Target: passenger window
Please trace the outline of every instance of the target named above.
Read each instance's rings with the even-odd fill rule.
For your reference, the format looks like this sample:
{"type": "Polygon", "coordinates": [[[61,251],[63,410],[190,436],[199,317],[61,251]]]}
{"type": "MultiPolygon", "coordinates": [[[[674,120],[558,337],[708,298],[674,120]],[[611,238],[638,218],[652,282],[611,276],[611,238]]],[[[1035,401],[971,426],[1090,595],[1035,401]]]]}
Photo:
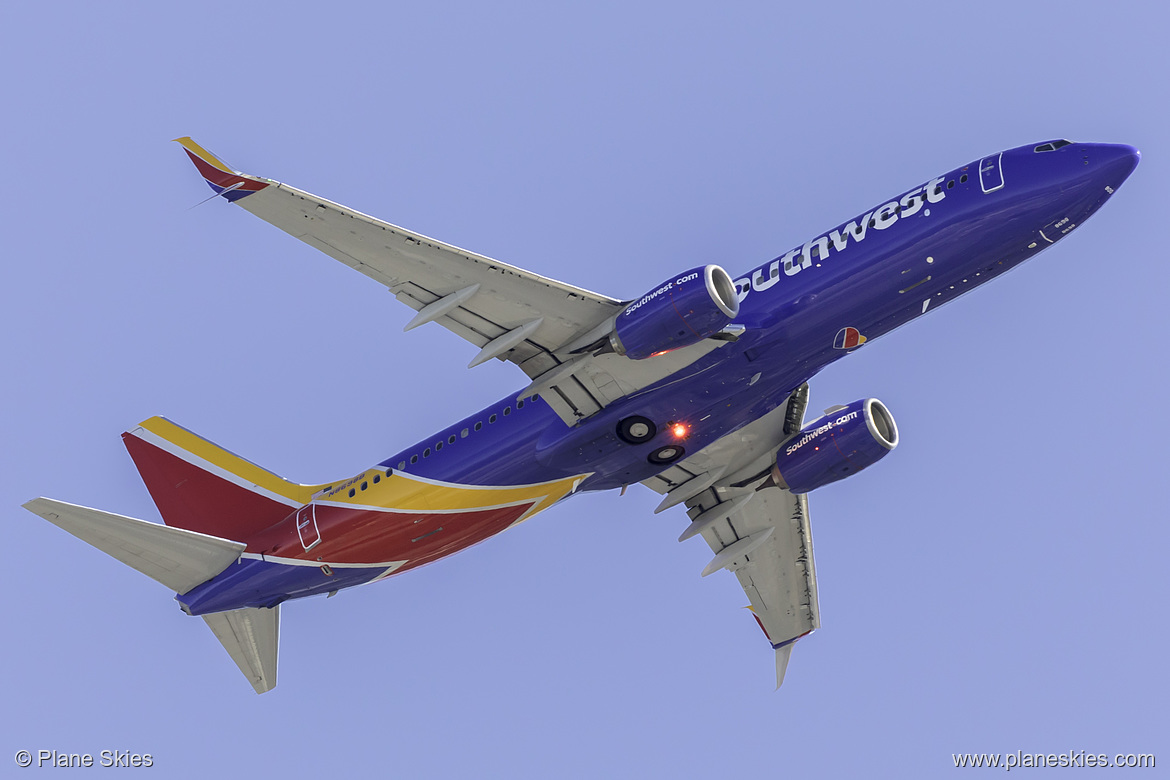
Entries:
{"type": "Polygon", "coordinates": [[[466,438],[469,434],[469,430],[468,428],[464,428],[460,433],[461,438],[466,438]]]}
{"type": "Polygon", "coordinates": [[[353,498],[356,494],[356,493],[355,489],[351,488],[348,492],[348,496],[353,498]]]}
{"type": "Polygon", "coordinates": [[[478,431],[482,429],[482,422],[476,422],[474,426],[474,431],[478,431]]]}
{"type": "Polygon", "coordinates": [[[504,408],[503,412],[504,416],[509,416],[511,412],[511,407],[509,406],[504,408]]]}
{"type": "Polygon", "coordinates": [[[456,436],[453,434],[449,437],[448,442],[448,444],[454,444],[456,440],[456,436]]]}
{"type": "Polygon", "coordinates": [[[955,182],[954,180],[950,180],[947,184],[947,189],[951,189],[955,186],[955,182]]]}
{"type": "MultiPolygon", "coordinates": [[[[405,460],[400,462],[399,463],[397,467],[400,471],[401,470],[405,469],[406,465],[406,461],[405,460]]],[[[390,472],[388,469],[387,474],[387,476],[390,476],[390,472]]]]}
{"type": "Polygon", "coordinates": [[[494,424],[497,418],[498,417],[494,414],[489,417],[488,422],[490,424],[494,424]]]}
{"type": "Polygon", "coordinates": [[[363,491],[367,490],[368,486],[368,482],[364,481],[360,484],[360,489],[363,491]]]}
{"type": "Polygon", "coordinates": [[[418,462],[419,456],[416,454],[411,456],[410,461],[411,464],[415,464],[418,462]]]}
{"type": "Polygon", "coordinates": [[[517,401],[517,409],[520,409],[524,407],[525,401],[521,399],[517,401]]]}
{"type": "Polygon", "coordinates": [[[381,476],[376,474],[373,478],[373,482],[376,484],[380,482],[381,478],[381,476]]]}
{"type": "Polygon", "coordinates": [[[444,446],[444,442],[442,441],[438,441],[435,446],[435,448],[436,452],[441,450],[444,446]]]}
{"type": "Polygon", "coordinates": [[[430,447],[423,450],[422,457],[424,458],[428,458],[431,453],[430,447]]]}

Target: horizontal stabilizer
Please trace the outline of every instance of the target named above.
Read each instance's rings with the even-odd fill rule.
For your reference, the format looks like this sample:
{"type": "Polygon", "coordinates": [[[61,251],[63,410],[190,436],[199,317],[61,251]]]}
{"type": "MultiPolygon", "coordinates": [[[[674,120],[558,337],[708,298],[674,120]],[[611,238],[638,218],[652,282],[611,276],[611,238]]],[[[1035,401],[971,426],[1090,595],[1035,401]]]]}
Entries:
{"type": "Polygon", "coordinates": [[[274,689],[277,681],[277,666],[279,642],[279,621],[280,609],[278,604],[275,608],[247,608],[211,614],[203,616],[208,625],[258,694],[274,689]]]}
{"type": "Polygon", "coordinates": [[[245,544],[178,528],[161,525],[42,497],[25,503],[25,508],[125,564],[143,573],[178,593],[183,594],[220,573],[237,560],[245,548],[245,544]]]}

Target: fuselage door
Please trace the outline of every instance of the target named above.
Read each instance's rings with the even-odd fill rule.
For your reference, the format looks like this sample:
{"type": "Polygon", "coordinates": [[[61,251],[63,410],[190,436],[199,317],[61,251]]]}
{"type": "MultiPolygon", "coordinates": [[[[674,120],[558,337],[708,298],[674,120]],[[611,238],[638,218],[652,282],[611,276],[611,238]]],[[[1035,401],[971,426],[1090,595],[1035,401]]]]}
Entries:
{"type": "Polygon", "coordinates": [[[299,537],[304,549],[308,551],[320,543],[321,539],[315,516],[315,504],[311,503],[301,508],[296,515],[296,524],[299,537]]]}
{"type": "Polygon", "coordinates": [[[1001,165],[1002,153],[982,159],[979,168],[980,181],[983,193],[988,193],[1004,188],[1004,179],[1001,165]]]}

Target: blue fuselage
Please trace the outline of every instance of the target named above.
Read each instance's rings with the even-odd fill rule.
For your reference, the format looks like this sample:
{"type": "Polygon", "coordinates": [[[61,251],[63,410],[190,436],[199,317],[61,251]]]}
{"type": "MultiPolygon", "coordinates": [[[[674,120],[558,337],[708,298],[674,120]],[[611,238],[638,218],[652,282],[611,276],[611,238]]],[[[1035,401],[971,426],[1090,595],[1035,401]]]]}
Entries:
{"type": "Polygon", "coordinates": [[[727,343],[676,374],[619,401],[573,426],[566,425],[542,399],[526,399],[521,407],[512,395],[389,458],[381,465],[426,478],[471,485],[515,485],[542,482],[574,474],[590,473],[581,490],[603,490],[645,480],[666,468],[648,461],[648,454],[670,441],[669,421],[687,424],[686,451],[690,455],[784,403],[793,389],[848,352],[1006,272],[1062,238],[1093,214],[1134,169],[1139,155],[1133,146],[1055,142],[997,153],[934,178],[748,272],[735,281],[742,305],[734,322],[747,328],[737,342],[727,343]],[[616,433],[617,422],[632,415],[644,416],[659,425],[656,437],[641,444],[626,444],[616,433]]]}
{"type": "MultiPolygon", "coordinates": [[[[574,425],[567,425],[542,398],[511,395],[399,453],[332,491],[364,491],[395,472],[424,480],[501,489],[585,477],[578,490],[604,490],[645,480],[669,467],[652,461],[652,452],[679,443],[672,428],[680,422],[687,430],[681,444],[689,456],[786,403],[792,391],[833,361],[1007,271],[1061,239],[1094,213],[1127,177],[1138,161],[1138,151],[1128,146],[1053,142],[995,154],[934,178],[798,246],[734,280],[741,304],[733,323],[744,328],[738,340],[722,344],[682,370],[617,401],[574,425]],[[619,422],[635,416],[651,421],[658,432],[647,440],[633,445],[619,436],[619,422]]],[[[221,574],[178,598],[190,614],[262,606],[360,584],[396,571],[392,562],[412,567],[457,551],[512,524],[528,504],[509,515],[508,503],[458,514],[410,515],[338,503],[336,497],[316,508],[313,551],[290,517],[269,529],[271,538],[250,540],[254,550],[221,574]],[[348,554],[374,544],[368,555],[348,554]],[[330,512],[340,513],[338,524],[330,526],[330,512]]]]}

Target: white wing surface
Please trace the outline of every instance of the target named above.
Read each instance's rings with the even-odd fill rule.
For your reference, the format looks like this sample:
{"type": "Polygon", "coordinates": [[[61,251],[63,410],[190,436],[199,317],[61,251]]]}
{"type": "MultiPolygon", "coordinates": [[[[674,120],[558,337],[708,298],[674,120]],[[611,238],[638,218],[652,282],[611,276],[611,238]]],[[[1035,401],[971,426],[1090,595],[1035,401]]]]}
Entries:
{"type": "Polygon", "coordinates": [[[718,504],[696,500],[690,503],[691,518],[707,515],[708,519],[700,533],[716,554],[703,574],[726,568],[735,574],[748,598],[753,612],[776,652],[777,688],[782,684],[789,656],[794,642],[819,627],[819,611],[813,550],[806,497],[777,488],[770,488],[759,492],[741,506],[729,500],[718,504]]]}
{"type": "Polygon", "coordinates": [[[180,594],[184,593],[218,574],[237,560],[245,548],[245,544],[178,528],[167,526],[42,497],[24,503],[24,508],[180,594]]]}
{"type": "Polygon", "coordinates": [[[597,412],[608,404],[675,373],[726,342],[710,340],[646,360],[634,361],[615,354],[592,355],[588,347],[607,337],[624,302],[539,275],[436,240],[374,218],[285,184],[235,171],[187,137],[178,139],[204,178],[217,193],[260,218],[382,284],[417,313],[406,325],[406,330],[434,321],[480,348],[469,367],[497,358],[517,364],[533,381],[520,395],[540,394],[568,425],[597,412]]]}
{"type": "MultiPolygon", "coordinates": [[[[25,503],[25,508],[82,540],[181,594],[212,578],[237,561],[245,548],[244,544],[179,528],[162,525],[42,497],[25,503]]],[[[279,620],[279,606],[272,609],[244,609],[205,615],[205,620],[257,693],[264,693],[276,685],[279,620]]]]}
{"type": "Polygon", "coordinates": [[[493,260],[377,219],[285,184],[232,171],[223,162],[186,137],[179,139],[208,183],[242,208],[391,289],[397,298],[418,312],[406,329],[434,320],[482,349],[499,340],[491,354],[477,356],[472,365],[493,357],[505,357],[535,377],[557,364],[548,356],[618,313],[624,304],[619,301],[493,260]]]}
{"type": "Polygon", "coordinates": [[[766,416],[715,443],[644,483],[665,496],[657,511],[685,502],[690,522],[680,536],[680,542],[701,535],[715,554],[701,575],[707,576],[724,569],[733,572],[744,590],[753,613],[776,653],[777,688],[782,683],[794,642],[820,626],[814,557],[806,497],[775,487],[757,490],[767,477],[777,449],[801,427],[807,396],[807,384],[766,416]]]}
{"type": "Polygon", "coordinates": [[[280,606],[272,608],[247,608],[204,615],[205,621],[258,694],[269,691],[276,686],[279,642],[279,622],[280,606]]]}

